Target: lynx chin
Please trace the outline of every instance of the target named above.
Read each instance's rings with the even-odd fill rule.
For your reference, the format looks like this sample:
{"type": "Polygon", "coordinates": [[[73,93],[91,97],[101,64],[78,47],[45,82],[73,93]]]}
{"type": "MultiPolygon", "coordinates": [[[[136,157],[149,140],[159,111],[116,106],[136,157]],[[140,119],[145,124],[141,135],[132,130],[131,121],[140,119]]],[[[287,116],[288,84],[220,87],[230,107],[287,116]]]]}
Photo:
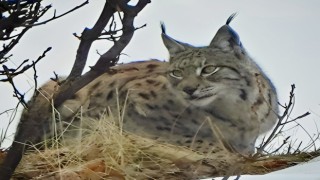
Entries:
{"type": "MultiPolygon", "coordinates": [[[[76,116],[81,109],[82,116],[102,121],[102,116],[114,116],[115,113],[120,112],[124,114],[122,127],[126,131],[177,145],[186,146],[200,152],[212,152],[212,148],[221,142],[231,151],[243,154],[252,154],[255,150],[255,141],[259,135],[271,129],[277,121],[278,108],[276,91],[272,83],[261,69],[250,57],[244,48],[237,33],[229,25],[235,15],[232,15],[218,31],[209,45],[202,47],[195,47],[168,37],[162,24],[162,35],[163,42],[170,54],[169,63],[156,60],[134,62],[126,64],[119,64],[87,85],[76,93],[72,98],[65,101],[60,107],[56,107],[60,114],[62,122],[69,126],[71,122],[76,125],[79,120],[76,116]]],[[[39,112],[43,112],[42,118],[47,118],[47,123],[52,123],[51,114],[52,110],[42,111],[43,102],[51,99],[55,90],[59,85],[52,81],[46,84],[39,90],[40,94],[30,101],[30,106],[37,107],[39,112]]],[[[40,141],[44,134],[51,134],[52,129],[48,128],[41,131],[32,126],[25,127],[22,120],[18,129],[29,128],[29,133],[34,133],[36,137],[31,140],[26,139],[27,135],[17,133],[16,140],[21,142],[34,141],[40,141]]],[[[30,118],[26,111],[21,119],[27,119],[31,121],[40,117],[30,118]]]]}

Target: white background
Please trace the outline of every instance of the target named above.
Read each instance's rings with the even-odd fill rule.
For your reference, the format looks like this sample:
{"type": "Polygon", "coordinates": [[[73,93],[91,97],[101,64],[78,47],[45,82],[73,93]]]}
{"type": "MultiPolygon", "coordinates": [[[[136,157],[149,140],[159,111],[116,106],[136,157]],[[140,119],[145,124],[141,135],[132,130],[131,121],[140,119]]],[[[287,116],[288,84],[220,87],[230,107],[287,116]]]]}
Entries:
{"type": "MultiPolygon", "coordinates": [[[[197,46],[208,45],[216,32],[225,22],[230,15],[235,12],[239,13],[231,24],[233,28],[239,35],[245,48],[269,76],[277,88],[280,103],[285,103],[288,99],[291,84],[296,84],[296,99],[295,108],[292,114],[293,118],[308,111],[313,112],[310,116],[299,121],[311,135],[316,134],[320,119],[319,99],[319,81],[320,73],[319,69],[320,63],[319,53],[320,31],[319,19],[320,15],[320,1],[314,0],[303,1],[299,0],[271,0],[267,1],[259,0],[252,1],[246,0],[152,0],[138,16],[135,22],[136,26],[140,26],[146,23],[147,27],[137,30],[132,40],[124,52],[127,56],[121,56],[121,62],[153,59],[168,60],[168,54],[161,41],[160,34],[160,21],[165,22],[168,34],[178,40],[197,46]]],[[[11,60],[10,66],[14,67],[26,58],[35,59],[49,46],[54,47],[37,66],[38,82],[42,84],[53,76],[53,70],[60,75],[68,74],[74,61],[79,40],[72,35],[72,33],[80,34],[84,28],[93,26],[103,7],[105,0],[91,0],[90,4],[77,11],[51,23],[31,29],[16,47],[13,52],[14,56],[11,60]]],[[[8,84],[0,83],[0,113],[15,106],[18,101],[12,97],[13,92],[12,87],[8,84]]],[[[83,2],[79,0],[57,0],[43,2],[52,4],[58,15],[83,2]]],[[[32,70],[14,80],[21,92],[33,91],[32,70]]],[[[96,50],[103,54],[112,44],[101,41],[93,45],[87,66],[93,65],[98,57],[96,50]]],[[[307,142],[309,138],[301,128],[293,132],[298,139],[307,142]]],[[[10,114],[2,114],[0,118],[0,127],[6,127],[10,114]]],[[[12,124],[9,134],[13,133],[16,125],[12,124]]],[[[32,93],[26,94],[29,98],[32,93]]]]}

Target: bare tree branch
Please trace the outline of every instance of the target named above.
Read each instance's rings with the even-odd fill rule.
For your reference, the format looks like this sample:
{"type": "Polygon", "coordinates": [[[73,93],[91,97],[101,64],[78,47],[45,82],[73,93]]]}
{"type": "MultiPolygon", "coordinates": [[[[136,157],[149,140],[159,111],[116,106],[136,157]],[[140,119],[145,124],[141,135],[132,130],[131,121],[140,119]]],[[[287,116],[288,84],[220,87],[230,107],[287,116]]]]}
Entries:
{"type": "Polygon", "coordinates": [[[32,27],[42,25],[54,20],[62,17],[82,7],[88,4],[89,2],[89,0],[86,0],[85,2],[77,6],[66,12],[62,14],[57,16],[56,14],[56,10],[54,13],[53,17],[50,18],[50,19],[43,21],[39,23],[30,24],[22,25],[25,27],[32,27]]]}
{"type": "Polygon", "coordinates": [[[311,112],[307,112],[303,114],[289,121],[287,121],[280,124],[283,125],[296,121],[305,117],[311,114],[309,113],[311,112]]]}
{"type": "Polygon", "coordinates": [[[6,113],[10,113],[9,112],[14,110],[16,108],[10,108],[12,109],[8,109],[0,113],[0,115],[2,115],[6,113]]]}
{"type": "Polygon", "coordinates": [[[66,83],[62,85],[60,91],[56,97],[54,102],[55,106],[59,106],[63,102],[74,94],[80,89],[86,85],[94,79],[100,75],[108,71],[110,67],[115,65],[118,61],[119,56],[122,51],[127,45],[130,41],[134,33],[135,29],[133,23],[135,17],[147,4],[151,2],[150,0],[140,0],[136,6],[132,6],[128,5],[126,0],[110,0],[105,6],[102,13],[94,27],[91,29],[85,29],[82,34],[80,44],[77,53],[76,59],[72,70],[66,81],[66,83]],[[99,37],[115,11],[118,7],[124,12],[124,17],[122,22],[123,26],[123,31],[122,35],[107,52],[101,55],[96,64],[92,67],[90,71],[85,74],[81,77],[80,76],[82,73],[86,63],[89,50],[93,41],[99,37]],[[80,77],[79,80],[75,78],[80,77]]]}
{"type": "Polygon", "coordinates": [[[58,16],[54,15],[52,18],[42,22],[36,24],[39,20],[42,17],[46,14],[51,7],[51,5],[45,6],[41,6],[42,0],[14,0],[10,1],[0,1],[0,39],[5,42],[2,46],[2,50],[0,50],[0,64],[2,64],[2,69],[0,69],[0,77],[4,76],[7,78],[0,78],[0,82],[9,82],[12,86],[14,90],[14,96],[26,107],[26,103],[24,99],[24,94],[19,92],[14,83],[13,78],[23,73],[32,67],[35,73],[34,78],[36,86],[37,88],[36,75],[36,71],[35,66],[40,60],[44,58],[46,54],[52,47],[47,48],[39,58],[30,64],[25,65],[29,60],[24,60],[19,66],[14,68],[10,68],[4,64],[13,56],[12,54],[8,56],[7,55],[19,42],[26,32],[32,28],[32,27],[47,23],[53,20],[57,19],[78,9],[88,3],[88,0],[83,3],[64,13],[58,16]]]}
{"type": "MultiPolygon", "coordinates": [[[[283,113],[279,118],[277,123],[273,129],[270,135],[269,135],[266,140],[265,137],[264,137],[262,142],[257,149],[257,155],[260,154],[265,151],[266,146],[268,146],[274,139],[280,135],[283,131],[284,126],[290,123],[294,122],[301,126],[300,124],[296,122],[296,121],[309,115],[311,114],[308,112],[304,113],[304,114],[292,119],[293,120],[289,120],[291,112],[292,112],[294,105],[295,94],[294,96],[295,85],[293,83],[291,86],[290,96],[289,94],[289,100],[288,104],[283,105],[279,104],[280,106],[284,108],[284,112],[283,113]]],[[[277,148],[274,150],[270,152],[267,153],[270,154],[277,152],[286,144],[287,144],[290,137],[289,135],[288,137],[286,137],[282,144],[277,148]]],[[[311,139],[312,139],[310,135],[308,134],[311,139]]],[[[292,148],[291,146],[290,149],[292,148]]]]}
{"type": "Polygon", "coordinates": [[[70,73],[67,79],[67,81],[73,80],[78,77],[80,77],[82,73],[86,63],[89,52],[90,49],[93,42],[98,38],[105,27],[114,13],[115,11],[109,3],[105,3],[105,5],[100,16],[95,24],[92,29],[86,28],[85,28],[80,37],[81,41],[78,48],[76,58],[74,62],[74,64],[70,73]]]}
{"type": "Polygon", "coordinates": [[[35,65],[42,59],[46,56],[46,53],[50,51],[52,48],[50,47],[45,50],[44,51],[37,59],[30,64],[25,65],[23,65],[29,61],[28,59],[23,61],[17,68],[8,68],[7,66],[3,65],[3,69],[5,70],[0,70],[0,76],[5,76],[8,78],[0,79],[0,81],[4,82],[9,81],[10,77],[11,79],[18,75],[23,73],[35,65]]]}

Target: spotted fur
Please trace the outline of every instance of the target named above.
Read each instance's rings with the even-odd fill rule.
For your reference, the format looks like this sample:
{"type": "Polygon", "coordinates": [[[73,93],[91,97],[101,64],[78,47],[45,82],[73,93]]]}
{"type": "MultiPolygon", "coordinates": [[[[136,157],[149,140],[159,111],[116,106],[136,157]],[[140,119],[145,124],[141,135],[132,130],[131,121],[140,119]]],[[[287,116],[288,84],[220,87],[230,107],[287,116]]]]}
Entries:
{"type": "MultiPolygon", "coordinates": [[[[120,100],[121,105],[126,103],[123,126],[125,130],[139,134],[165,140],[179,145],[192,146],[196,141],[217,142],[217,134],[222,141],[236,151],[245,154],[254,153],[254,146],[257,136],[267,131],[276,123],[278,109],[276,90],[269,79],[245,51],[238,35],[229,25],[235,15],[232,15],[224,26],[219,29],[209,46],[201,47],[194,47],[188,44],[177,41],[167,35],[162,24],[162,39],[170,54],[170,62],[163,62],[154,60],[150,61],[135,62],[114,67],[117,73],[112,75],[104,74],[78,92],[78,98],[66,101],[60,109],[64,109],[72,104],[78,104],[71,110],[75,112],[82,106],[86,107],[85,116],[98,117],[109,107],[112,112],[117,112],[116,101],[120,100]],[[220,132],[215,132],[214,128],[220,132]]],[[[70,114],[64,118],[70,118],[70,114]]]]}

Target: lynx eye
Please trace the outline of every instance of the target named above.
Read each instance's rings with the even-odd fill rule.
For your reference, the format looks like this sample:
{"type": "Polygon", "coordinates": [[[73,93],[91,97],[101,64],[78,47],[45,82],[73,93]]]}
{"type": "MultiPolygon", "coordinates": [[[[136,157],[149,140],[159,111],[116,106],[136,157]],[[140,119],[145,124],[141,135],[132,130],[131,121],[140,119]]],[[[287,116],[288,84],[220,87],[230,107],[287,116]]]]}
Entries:
{"type": "Polygon", "coordinates": [[[208,66],[203,67],[201,71],[201,76],[206,77],[217,72],[220,68],[212,65],[208,65],[208,66]]]}
{"type": "Polygon", "coordinates": [[[182,71],[180,70],[173,70],[170,72],[170,76],[171,76],[178,79],[182,79],[183,75],[182,71]]]}

